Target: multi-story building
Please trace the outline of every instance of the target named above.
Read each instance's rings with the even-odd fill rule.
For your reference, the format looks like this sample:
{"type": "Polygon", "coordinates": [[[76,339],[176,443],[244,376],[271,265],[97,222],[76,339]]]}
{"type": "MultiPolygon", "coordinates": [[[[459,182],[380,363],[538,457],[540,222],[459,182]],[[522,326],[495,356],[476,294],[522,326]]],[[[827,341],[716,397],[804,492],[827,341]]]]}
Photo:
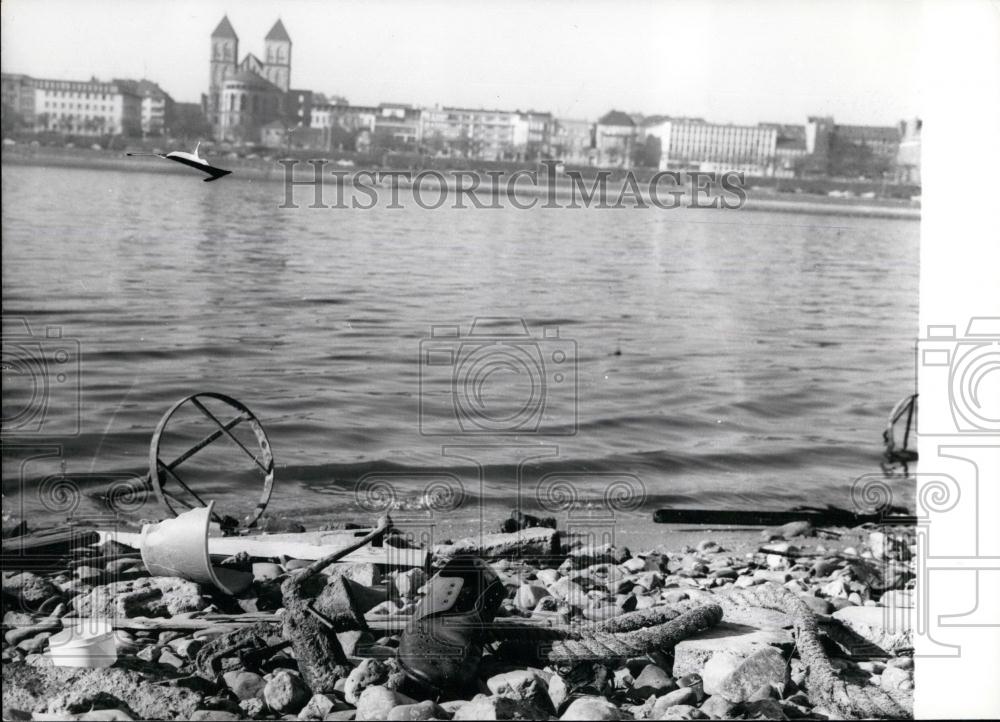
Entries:
{"type": "Polygon", "coordinates": [[[746,126],[713,124],[698,120],[679,119],[664,121],[660,124],[646,127],[645,133],[660,138],[661,148],[660,170],[701,171],[718,173],[732,171],[761,176],[773,174],[776,151],[777,131],[774,126],[746,126]]]}
{"type": "Polygon", "coordinates": [[[0,75],[2,90],[2,105],[4,114],[12,113],[16,115],[18,124],[24,127],[33,126],[35,93],[32,79],[26,75],[10,74],[5,74],[0,75]]]}
{"type": "Polygon", "coordinates": [[[103,82],[93,78],[89,81],[76,81],[32,78],[27,76],[4,76],[4,105],[13,104],[26,128],[36,132],[51,131],[77,135],[99,136],[104,135],[137,135],[141,134],[142,100],[136,89],[137,81],[121,81],[103,82]]]}
{"type": "Polygon", "coordinates": [[[436,155],[493,161],[529,159],[545,152],[551,130],[551,116],[547,113],[447,107],[424,108],[421,115],[421,129],[422,145],[426,152],[436,155]]]}
{"type": "Polygon", "coordinates": [[[553,121],[550,142],[550,153],[555,159],[571,165],[591,165],[597,162],[594,147],[594,123],[588,120],[579,120],[558,118],[553,121]]]}
{"type": "Polygon", "coordinates": [[[806,126],[802,125],[761,123],[760,126],[774,128],[777,134],[775,147],[774,172],[775,177],[788,178],[795,177],[801,173],[807,154],[806,126]]]}
{"type": "Polygon", "coordinates": [[[239,60],[239,38],[225,15],[211,35],[210,76],[209,92],[203,99],[205,111],[217,139],[225,141],[255,143],[259,141],[261,128],[271,122],[281,119],[291,126],[299,126],[298,110],[306,111],[304,104],[292,103],[292,97],[297,98],[302,92],[289,93],[290,83],[292,42],[280,19],[274,25],[265,38],[265,61],[250,53],[239,60]]]}
{"type": "Polygon", "coordinates": [[[612,110],[597,121],[594,131],[594,147],[596,151],[597,164],[606,167],[625,167],[631,165],[638,135],[638,126],[631,116],[621,111],[612,110]]]}
{"type": "Polygon", "coordinates": [[[869,126],[836,124],[831,116],[821,117],[809,117],[805,128],[808,157],[806,167],[810,172],[838,176],[883,177],[894,166],[900,143],[900,128],[893,126],[869,126]]]}
{"type": "Polygon", "coordinates": [[[375,142],[382,148],[397,150],[415,150],[419,144],[421,137],[421,113],[420,109],[411,105],[391,103],[381,103],[378,107],[374,122],[375,142]]]}
{"type": "Polygon", "coordinates": [[[161,135],[166,131],[168,117],[172,115],[174,102],[170,95],[165,92],[154,82],[144,79],[137,81],[116,78],[113,82],[139,96],[141,100],[141,131],[143,135],[161,135]]]}

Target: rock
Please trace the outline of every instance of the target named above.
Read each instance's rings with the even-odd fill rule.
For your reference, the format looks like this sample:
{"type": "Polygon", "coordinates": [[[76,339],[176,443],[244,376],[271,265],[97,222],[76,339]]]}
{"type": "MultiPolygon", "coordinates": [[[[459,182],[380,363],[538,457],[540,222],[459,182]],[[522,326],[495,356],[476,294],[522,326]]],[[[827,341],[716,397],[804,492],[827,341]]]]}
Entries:
{"type": "Polygon", "coordinates": [[[484,694],[478,694],[471,700],[455,709],[453,720],[527,720],[544,719],[549,716],[546,712],[533,706],[528,703],[500,696],[488,696],[484,694]]]}
{"type": "Polygon", "coordinates": [[[254,719],[262,716],[267,706],[261,697],[252,697],[239,701],[239,707],[247,719],[254,719]]]}
{"type": "Polygon", "coordinates": [[[789,681],[789,674],[785,658],[778,649],[771,647],[764,647],[740,662],[739,666],[719,683],[718,691],[720,695],[733,702],[749,701],[756,691],[764,685],[772,685],[782,690],[789,681]]]}
{"type": "Polygon", "coordinates": [[[897,667],[901,669],[910,670],[914,670],[914,660],[912,657],[905,656],[901,657],[897,657],[887,660],[887,666],[897,667]]]}
{"type": "Polygon", "coordinates": [[[744,655],[726,650],[722,650],[714,653],[704,666],[701,672],[704,692],[709,696],[718,696],[723,682],[738,669],[742,661],[747,658],[744,655]]]}
{"type": "Polygon", "coordinates": [[[794,521],[783,525],[763,530],[760,537],[764,541],[771,541],[777,539],[787,540],[801,536],[814,536],[815,532],[810,521],[794,521]]]}
{"type": "Polygon", "coordinates": [[[681,704],[672,706],[667,708],[659,719],[664,720],[690,720],[707,719],[709,716],[694,706],[681,704]]]}
{"type": "Polygon", "coordinates": [[[414,704],[415,701],[395,691],[380,685],[374,685],[364,689],[358,698],[356,720],[386,720],[391,710],[395,707],[401,705],[414,704]]]}
{"type": "Polygon", "coordinates": [[[665,593],[663,599],[669,604],[676,604],[689,599],[689,594],[684,591],[676,590],[665,593]]]}
{"type": "Polygon", "coordinates": [[[540,709],[554,711],[550,706],[547,681],[537,672],[533,670],[518,670],[492,676],[485,683],[492,694],[528,703],[540,709]]]}
{"type": "Polygon", "coordinates": [[[381,659],[367,658],[352,670],[345,682],[344,689],[344,698],[348,703],[357,705],[364,690],[371,686],[383,686],[389,689],[396,689],[402,681],[403,676],[395,659],[381,659]]]}
{"type": "Polygon", "coordinates": [[[268,562],[258,562],[252,564],[252,572],[254,581],[265,581],[277,579],[285,572],[280,565],[268,562]]]}
{"type": "Polygon", "coordinates": [[[912,610],[898,607],[879,607],[851,606],[834,612],[833,617],[844,624],[852,630],[877,646],[889,652],[896,652],[913,648],[913,639],[911,622],[912,610]]]}
{"type": "Polygon", "coordinates": [[[3,664],[3,688],[4,704],[11,707],[39,712],[45,710],[57,720],[93,710],[104,711],[111,707],[119,708],[107,714],[123,713],[138,719],[188,719],[201,705],[202,696],[189,689],[153,683],[161,678],[160,674],[145,675],[129,669],[113,667],[92,670],[53,666],[46,656],[37,656],[47,663],[34,666],[26,664],[3,664]]]}
{"type": "Polygon", "coordinates": [[[548,568],[537,570],[536,575],[537,578],[543,585],[550,586],[555,583],[561,576],[559,570],[548,568]]]}
{"type": "MultiPolygon", "coordinates": [[[[56,633],[62,629],[62,623],[57,619],[46,620],[36,624],[30,623],[31,617],[26,615],[29,619],[29,623],[23,626],[15,626],[7,631],[4,636],[7,643],[16,646],[23,640],[27,640],[41,633],[56,633]]],[[[7,621],[11,613],[4,616],[4,625],[11,625],[16,624],[15,620],[7,621]]]]}
{"type": "Polygon", "coordinates": [[[648,570],[653,571],[646,559],[639,557],[634,557],[623,562],[621,566],[624,571],[628,573],[637,573],[648,570]]]}
{"type": "Polygon", "coordinates": [[[140,579],[120,581],[96,587],[88,594],[73,598],[73,606],[78,616],[109,617],[172,617],[181,613],[203,610],[208,604],[197,584],[175,577],[145,577],[140,579]]]}
{"type": "Polygon", "coordinates": [[[833,607],[829,601],[813,595],[804,593],[799,595],[799,596],[810,608],[814,613],[822,615],[828,615],[833,611],[833,607]]]}
{"type": "Polygon", "coordinates": [[[390,710],[387,719],[391,721],[398,721],[439,720],[448,718],[447,713],[433,701],[429,700],[412,704],[398,705],[390,710]]]}
{"type": "Polygon", "coordinates": [[[533,610],[543,598],[549,596],[549,592],[545,587],[528,583],[525,583],[520,585],[515,595],[514,601],[517,606],[524,610],[533,610]]]}
{"type": "Polygon", "coordinates": [[[76,568],[73,575],[84,584],[93,585],[100,583],[104,576],[104,569],[85,565],[76,568]]]}
{"type": "Polygon", "coordinates": [[[652,709],[651,717],[658,720],[669,707],[677,705],[696,705],[698,701],[696,692],[691,687],[684,687],[672,691],[656,699],[652,709]]]}
{"type": "Polygon", "coordinates": [[[186,637],[171,641],[168,645],[180,656],[186,659],[194,659],[198,652],[205,643],[200,639],[195,639],[186,637]]]}
{"type": "Polygon", "coordinates": [[[883,688],[894,689],[907,689],[912,688],[913,677],[911,671],[896,667],[892,667],[888,666],[882,671],[880,684],[883,688]],[[910,683],[908,687],[901,686],[906,682],[910,683]]]}
{"type": "Polygon", "coordinates": [[[553,709],[558,711],[569,697],[569,689],[564,679],[560,675],[556,674],[549,679],[547,692],[553,709]]]}
{"type": "Polygon", "coordinates": [[[773,646],[784,651],[790,651],[794,643],[790,632],[786,630],[760,630],[723,621],[715,627],[678,643],[674,650],[674,658],[673,673],[675,677],[700,672],[711,657],[718,651],[730,651],[746,657],[763,647],[773,646]]]}
{"type": "Polygon", "coordinates": [[[718,543],[713,540],[701,540],[697,546],[697,551],[701,553],[712,553],[722,551],[722,547],[718,543]]]}
{"type": "Polygon", "coordinates": [[[550,588],[551,595],[573,606],[585,606],[588,600],[588,596],[582,587],[577,583],[572,581],[567,577],[562,577],[553,584],[550,588]]]}
{"type": "Polygon", "coordinates": [[[2,720],[12,721],[31,720],[32,718],[32,714],[18,709],[10,708],[5,706],[2,710],[2,720]]]}
{"type": "Polygon", "coordinates": [[[338,640],[344,653],[348,657],[357,657],[359,649],[370,646],[375,643],[375,639],[372,633],[368,631],[356,630],[349,630],[351,631],[341,632],[336,634],[338,640]]]}
{"type": "Polygon", "coordinates": [[[707,699],[700,707],[700,711],[715,719],[732,719],[735,715],[736,705],[731,702],[720,695],[713,695],[707,699]]]}
{"type": "Polygon", "coordinates": [[[158,659],[159,664],[165,665],[177,670],[181,669],[184,665],[184,661],[169,649],[163,649],[158,659]]]}
{"type": "Polygon", "coordinates": [[[300,711],[298,715],[298,720],[322,720],[331,712],[340,707],[346,708],[346,706],[334,697],[326,694],[314,694],[300,711]]]}
{"type": "Polygon", "coordinates": [[[674,679],[662,668],[655,664],[649,664],[644,667],[634,681],[629,696],[633,701],[640,703],[652,696],[660,697],[676,690],[678,686],[674,679]]]}
{"type": "Polygon", "coordinates": [[[602,697],[596,696],[583,696],[576,699],[570,704],[559,718],[561,720],[623,720],[622,714],[616,706],[602,697]]]}
{"type": "Polygon", "coordinates": [[[398,573],[394,575],[394,581],[396,589],[400,596],[413,596],[428,581],[425,572],[421,569],[417,568],[413,568],[398,573]]]}
{"type": "Polygon", "coordinates": [[[270,709],[280,714],[297,714],[310,699],[310,692],[299,675],[287,670],[277,670],[267,681],[263,691],[264,700],[270,709]]]}
{"type": "Polygon", "coordinates": [[[162,653],[163,649],[160,645],[152,644],[153,645],[148,645],[139,650],[136,654],[137,658],[143,661],[152,663],[158,660],[161,653],[162,653]]]}
{"type": "Polygon", "coordinates": [[[48,645],[48,640],[52,634],[48,632],[44,632],[32,637],[21,641],[17,644],[17,648],[28,654],[34,654],[43,652],[48,645]]]}
{"type": "Polygon", "coordinates": [[[60,589],[47,579],[31,572],[27,571],[10,575],[5,574],[2,578],[2,593],[7,596],[14,597],[27,609],[37,610],[49,599],[53,597],[61,597],[60,589]]]}
{"type": "Polygon", "coordinates": [[[223,677],[225,684],[240,700],[244,700],[262,697],[266,682],[260,675],[247,671],[237,670],[224,673],[223,677]]]}
{"type": "Polygon", "coordinates": [[[241,716],[235,713],[223,710],[196,710],[190,718],[193,722],[198,722],[203,721],[207,722],[212,721],[219,721],[240,720],[241,716]]]}
{"type": "Polygon", "coordinates": [[[699,703],[703,700],[705,696],[703,684],[703,680],[700,674],[695,673],[691,673],[678,678],[677,683],[679,688],[691,688],[695,693],[699,703]]]}

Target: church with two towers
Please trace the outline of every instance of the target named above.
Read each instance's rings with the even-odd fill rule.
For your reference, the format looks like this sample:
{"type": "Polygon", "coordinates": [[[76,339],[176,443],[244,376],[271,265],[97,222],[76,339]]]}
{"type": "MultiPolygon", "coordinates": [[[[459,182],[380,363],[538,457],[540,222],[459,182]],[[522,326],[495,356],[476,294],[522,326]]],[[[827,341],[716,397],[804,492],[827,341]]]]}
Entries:
{"type": "Polygon", "coordinates": [[[258,143],[261,127],[280,119],[292,125],[301,124],[301,118],[296,116],[296,105],[290,89],[292,42],[281,20],[277,20],[264,39],[264,60],[251,53],[239,58],[239,38],[225,15],[211,35],[210,78],[209,93],[203,97],[205,113],[217,141],[258,143]]]}

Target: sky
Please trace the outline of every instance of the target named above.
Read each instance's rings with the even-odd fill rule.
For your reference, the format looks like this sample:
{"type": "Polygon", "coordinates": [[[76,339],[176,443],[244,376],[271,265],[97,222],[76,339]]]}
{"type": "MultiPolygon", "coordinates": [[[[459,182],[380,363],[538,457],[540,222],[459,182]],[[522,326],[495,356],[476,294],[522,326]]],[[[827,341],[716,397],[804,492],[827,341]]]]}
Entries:
{"type": "Polygon", "coordinates": [[[808,115],[833,115],[839,123],[887,125],[921,114],[919,76],[921,3],[910,0],[744,0],[576,1],[560,0],[491,2],[356,0],[173,0],[2,0],[2,71],[65,79],[150,78],[180,102],[197,102],[208,87],[210,34],[226,13],[240,38],[240,54],[263,55],[263,38],[279,16],[293,39],[291,86],[343,96],[359,106],[386,102],[550,111],[561,117],[595,120],[609,110],[701,117],[716,123],[803,122],[808,115]]]}

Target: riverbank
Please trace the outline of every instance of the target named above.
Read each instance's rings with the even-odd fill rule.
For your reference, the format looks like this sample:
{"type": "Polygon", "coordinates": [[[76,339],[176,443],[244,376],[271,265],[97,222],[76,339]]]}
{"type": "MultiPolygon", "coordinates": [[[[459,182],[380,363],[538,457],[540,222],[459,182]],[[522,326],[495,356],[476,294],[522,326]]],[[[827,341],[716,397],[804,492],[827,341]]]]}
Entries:
{"type": "Polygon", "coordinates": [[[254,584],[236,596],[178,577],[151,576],[137,555],[109,540],[73,569],[4,575],[3,695],[5,719],[66,719],[318,720],[525,719],[810,719],[912,716],[913,670],[911,617],[915,538],[911,530],[815,529],[803,521],[777,528],[683,531],[648,525],[654,546],[639,548],[603,544],[537,525],[540,520],[511,517],[502,524],[513,532],[447,540],[431,548],[431,569],[367,563],[329,565],[309,589],[300,581],[305,562],[283,558],[253,564],[254,584]],[[460,658],[450,659],[432,633],[416,653],[408,628],[430,575],[464,553],[482,557],[504,592],[487,610],[484,628],[457,627],[460,634],[486,634],[460,658]],[[55,666],[48,650],[56,632],[79,617],[108,619],[116,629],[111,667],[90,670],[55,666]],[[334,636],[299,607],[307,600],[336,615],[340,631],[334,636]],[[354,614],[363,614],[365,628],[353,630],[334,600],[346,584],[354,614]],[[405,670],[420,668],[426,675],[419,684],[405,670]]]}
{"type": "MultiPolygon", "coordinates": [[[[804,193],[779,193],[770,188],[751,188],[746,189],[746,198],[739,210],[920,220],[921,212],[919,202],[887,198],[830,197],[804,193]]],[[[180,165],[149,157],[125,157],[121,154],[83,149],[8,147],[3,150],[2,164],[54,167],[98,169],[120,172],[147,172],[191,175],[193,171],[180,165]]],[[[472,192],[481,197],[513,196],[519,199],[554,199],[562,208],[575,201],[583,206],[581,187],[566,177],[559,177],[551,190],[541,180],[533,186],[523,177],[508,188],[509,173],[497,189],[485,174],[466,171],[462,184],[479,186],[472,192]]],[[[259,158],[227,158],[213,161],[234,172],[225,182],[283,182],[288,170],[276,161],[259,158]]],[[[371,173],[400,171],[393,168],[358,168],[330,163],[323,170],[324,179],[332,185],[335,181],[328,172],[341,171],[341,182],[350,187],[360,184],[375,190],[392,187],[389,181],[375,182],[371,173]]],[[[689,188],[680,185],[676,190],[665,185],[657,189],[658,200],[667,202],[668,207],[703,207],[720,197],[718,191],[694,200],[689,188]],[[673,189],[678,195],[674,198],[670,194],[673,189]]],[[[420,181],[420,187],[434,197],[443,178],[449,192],[457,191],[455,179],[444,171],[427,171],[420,181]]],[[[315,168],[303,160],[293,170],[293,180],[307,182],[315,179],[315,168]]],[[[648,189],[640,185],[636,196],[652,210],[659,210],[648,189]]],[[[609,182],[610,193],[607,207],[612,210],[620,190],[620,183],[609,182]]],[[[722,201],[733,206],[739,199],[729,193],[722,201]]],[[[622,208],[634,208],[634,200],[627,198],[622,208]]],[[[584,179],[584,187],[588,192],[594,182],[584,179]]],[[[407,171],[411,178],[418,177],[420,170],[407,171]]],[[[397,184],[402,190],[410,187],[405,181],[397,184]]]]}

